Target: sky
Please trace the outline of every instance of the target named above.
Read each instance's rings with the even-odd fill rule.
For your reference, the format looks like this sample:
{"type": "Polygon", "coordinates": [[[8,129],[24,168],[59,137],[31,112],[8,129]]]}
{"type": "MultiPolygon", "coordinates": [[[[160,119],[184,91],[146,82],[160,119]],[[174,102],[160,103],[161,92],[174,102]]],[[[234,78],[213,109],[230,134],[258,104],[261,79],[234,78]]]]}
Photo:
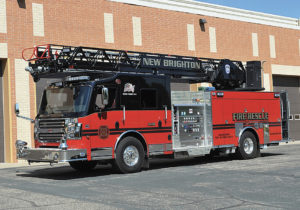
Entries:
{"type": "Polygon", "coordinates": [[[295,18],[300,18],[300,0],[199,0],[197,1],[203,2],[221,5],[226,6],[243,9],[260,12],[266,13],[283,16],[295,18]]]}

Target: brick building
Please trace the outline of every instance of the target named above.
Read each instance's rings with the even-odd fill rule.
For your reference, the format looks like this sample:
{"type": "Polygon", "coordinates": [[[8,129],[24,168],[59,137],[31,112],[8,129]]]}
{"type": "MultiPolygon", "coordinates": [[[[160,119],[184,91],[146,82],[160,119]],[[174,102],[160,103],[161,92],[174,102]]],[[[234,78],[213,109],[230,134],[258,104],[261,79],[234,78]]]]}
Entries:
{"type": "MultiPolygon", "coordinates": [[[[135,0],[62,0],[58,1],[42,0],[0,0],[0,88],[0,162],[16,162],[14,143],[16,139],[26,140],[31,145],[33,141],[33,127],[29,121],[15,118],[14,105],[17,101],[20,105],[21,114],[33,118],[35,117],[41,90],[46,81],[35,84],[30,76],[24,69],[27,64],[22,58],[22,50],[35,45],[50,43],[55,44],[88,46],[150,52],[214,58],[226,58],[243,61],[252,60],[259,60],[264,61],[264,85],[267,90],[288,90],[291,103],[291,137],[296,139],[300,131],[296,129],[300,124],[300,98],[299,93],[300,59],[300,31],[299,20],[291,18],[226,7],[189,0],[171,0],[157,1],[135,0]]],[[[183,88],[195,90],[203,83],[183,88]]]]}

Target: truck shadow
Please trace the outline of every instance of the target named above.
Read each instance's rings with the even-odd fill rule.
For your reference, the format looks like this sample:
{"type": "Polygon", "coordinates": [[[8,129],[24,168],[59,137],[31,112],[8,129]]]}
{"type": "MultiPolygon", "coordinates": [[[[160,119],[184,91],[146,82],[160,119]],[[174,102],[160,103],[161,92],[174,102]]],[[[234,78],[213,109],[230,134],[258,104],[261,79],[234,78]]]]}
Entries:
{"type": "MultiPolygon", "coordinates": [[[[211,157],[209,156],[186,159],[170,160],[166,160],[158,161],[161,159],[155,160],[151,164],[149,169],[147,170],[152,170],[166,168],[173,167],[188,166],[199,165],[203,165],[213,163],[236,161],[244,161],[240,159],[233,155],[225,155],[223,156],[217,156],[211,157]]],[[[261,153],[261,156],[258,158],[265,158],[273,156],[286,155],[282,153],[261,153]]]]}
{"type": "MultiPolygon", "coordinates": [[[[100,177],[110,175],[116,175],[120,176],[119,172],[113,169],[109,163],[108,165],[101,165],[97,166],[94,170],[82,172],[73,169],[67,165],[62,166],[58,165],[52,167],[48,165],[46,169],[45,166],[31,166],[39,169],[33,170],[29,167],[18,169],[16,171],[16,176],[23,177],[27,177],[43,179],[60,180],[68,180],[85,178],[94,177],[100,177]]],[[[226,162],[239,160],[233,156],[217,156],[215,157],[202,157],[186,159],[156,159],[150,161],[150,167],[148,170],[149,171],[167,168],[186,166],[203,165],[212,163],[226,162]]],[[[282,153],[262,153],[260,158],[265,158],[273,156],[285,155],[282,153]]]]}
{"type": "Polygon", "coordinates": [[[62,166],[58,165],[56,165],[52,167],[50,166],[45,166],[47,167],[46,169],[44,165],[42,169],[31,170],[27,167],[26,171],[22,170],[17,170],[17,176],[24,177],[28,177],[45,179],[60,180],[68,180],[84,178],[93,177],[103,176],[115,174],[119,173],[113,169],[110,165],[104,166],[97,166],[94,170],[86,171],[77,171],[71,168],[70,166],[66,165],[62,166]]]}

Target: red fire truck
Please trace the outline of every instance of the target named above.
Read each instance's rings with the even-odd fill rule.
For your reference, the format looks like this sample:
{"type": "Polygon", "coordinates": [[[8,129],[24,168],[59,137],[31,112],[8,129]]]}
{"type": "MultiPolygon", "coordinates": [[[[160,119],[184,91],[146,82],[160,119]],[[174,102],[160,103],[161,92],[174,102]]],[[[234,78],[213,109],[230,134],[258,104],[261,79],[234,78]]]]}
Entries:
{"type": "MultiPolygon", "coordinates": [[[[139,172],[144,167],[149,167],[149,159],[157,157],[179,158],[196,157],[219,153],[236,153],[242,160],[258,157],[261,150],[269,146],[289,141],[288,128],[289,105],[286,92],[262,92],[261,65],[259,61],[248,61],[245,68],[241,61],[212,59],[116,50],[95,48],[51,45],[46,45],[27,49],[23,53],[33,50],[27,69],[37,82],[40,78],[57,78],[57,82],[53,82],[44,91],[38,113],[34,121],[34,132],[35,148],[28,148],[26,142],[20,140],[16,141],[17,157],[32,162],[48,162],[52,163],[69,162],[70,166],[78,170],[92,169],[99,163],[111,163],[123,173],[139,172]],[[171,91],[172,82],[196,83],[209,82],[214,86],[197,92],[185,91],[171,91]]],[[[18,117],[24,117],[19,114],[18,105],[16,111],[18,117]]]]}

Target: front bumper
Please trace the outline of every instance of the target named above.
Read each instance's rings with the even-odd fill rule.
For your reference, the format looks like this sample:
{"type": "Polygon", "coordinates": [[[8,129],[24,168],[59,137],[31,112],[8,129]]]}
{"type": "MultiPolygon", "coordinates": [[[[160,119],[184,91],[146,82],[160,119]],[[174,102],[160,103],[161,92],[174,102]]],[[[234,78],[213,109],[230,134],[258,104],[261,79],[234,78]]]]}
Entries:
{"type": "Polygon", "coordinates": [[[26,147],[20,148],[17,147],[17,158],[20,159],[26,160],[29,162],[45,162],[56,163],[63,162],[80,161],[87,160],[87,153],[86,149],[69,149],[67,150],[55,148],[30,148],[26,147]]]}

